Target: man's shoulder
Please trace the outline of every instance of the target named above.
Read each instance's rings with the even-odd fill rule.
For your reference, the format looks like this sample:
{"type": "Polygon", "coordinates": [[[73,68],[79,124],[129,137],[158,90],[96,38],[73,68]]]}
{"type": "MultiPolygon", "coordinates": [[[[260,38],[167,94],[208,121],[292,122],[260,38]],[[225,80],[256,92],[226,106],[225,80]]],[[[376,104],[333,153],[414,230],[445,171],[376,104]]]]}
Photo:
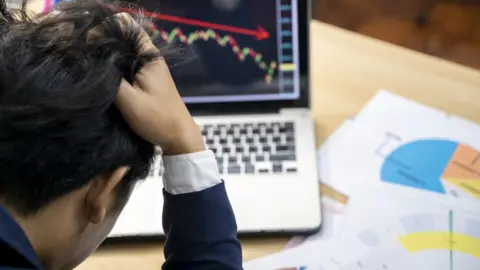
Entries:
{"type": "Polygon", "coordinates": [[[4,207],[0,206],[0,270],[14,269],[18,270],[25,269],[41,269],[42,267],[40,262],[33,248],[24,232],[20,226],[4,207]]]}

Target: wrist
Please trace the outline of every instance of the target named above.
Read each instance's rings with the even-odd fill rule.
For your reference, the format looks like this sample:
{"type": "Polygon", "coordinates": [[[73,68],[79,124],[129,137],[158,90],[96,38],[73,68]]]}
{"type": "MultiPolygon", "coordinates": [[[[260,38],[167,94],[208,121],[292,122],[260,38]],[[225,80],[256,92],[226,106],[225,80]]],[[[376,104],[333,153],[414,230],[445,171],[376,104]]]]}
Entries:
{"type": "Polygon", "coordinates": [[[188,154],[192,153],[205,151],[206,149],[199,127],[195,123],[195,126],[175,133],[173,134],[180,134],[177,136],[173,136],[172,140],[168,143],[163,146],[162,147],[163,154],[168,156],[188,154]]]}
{"type": "Polygon", "coordinates": [[[167,147],[162,147],[162,149],[163,155],[170,156],[174,156],[188,154],[205,151],[207,149],[206,148],[203,143],[200,145],[194,144],[196,145],[177,143],[179,144],[174,144],[170,145],[167,147]]]}

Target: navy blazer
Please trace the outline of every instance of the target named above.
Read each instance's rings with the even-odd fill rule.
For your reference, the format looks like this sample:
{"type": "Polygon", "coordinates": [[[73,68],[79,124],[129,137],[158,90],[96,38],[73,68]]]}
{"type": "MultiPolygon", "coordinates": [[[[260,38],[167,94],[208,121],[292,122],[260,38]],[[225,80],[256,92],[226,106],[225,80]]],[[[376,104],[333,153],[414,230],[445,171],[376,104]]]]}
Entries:
{"type": "MultiPolygon", "coordinates": [[[[178,270],[235,269],[242,269],[242,249],[237,237],[237,227],[233,211],[226,193],[224,182],[201,192],[173,195],[164,192],[163,226],[167,237],[164,249],[166,261],[163,266],[163,270],[178,270]]],[[[21,228],[4,208],[0,206],[0,270],[19,270],[23,269],[38,270],[44,269],[41,264],[26,236],[21,228]]]]}

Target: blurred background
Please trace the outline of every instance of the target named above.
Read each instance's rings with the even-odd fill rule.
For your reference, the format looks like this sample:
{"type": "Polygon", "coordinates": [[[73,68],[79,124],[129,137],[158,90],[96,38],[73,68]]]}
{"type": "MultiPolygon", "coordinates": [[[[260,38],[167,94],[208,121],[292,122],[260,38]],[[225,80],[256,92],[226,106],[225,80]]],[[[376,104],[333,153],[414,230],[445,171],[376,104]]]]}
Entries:
{"type": "Polygon", "coordinates": [[[480,0],[313,0],[313,18],[318,20],[369,36],[418,51],[475,68],[480,69],[480,0]]]}
{"type": "MultiPolygon", "coordinates": [[[[343,28],[434,56],[475,68],[480,69],[480,0],[311,0],[313,7],[313,18],[343,28]]],[[[43,0],[30,0],[29,3],[33,9],[42,10],[43,0]]],[[[11,6],[16,6],[22,0],[7,0],[11,6]]]]}

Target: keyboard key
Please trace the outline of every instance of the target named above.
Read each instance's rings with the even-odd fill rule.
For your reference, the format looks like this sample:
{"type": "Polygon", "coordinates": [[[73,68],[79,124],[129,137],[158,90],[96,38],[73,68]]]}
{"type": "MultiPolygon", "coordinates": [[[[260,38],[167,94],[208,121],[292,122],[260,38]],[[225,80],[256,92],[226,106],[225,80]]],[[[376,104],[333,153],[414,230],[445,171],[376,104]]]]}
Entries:
{"type": "Polygon", "coordinates": [[[222,164],[223,164],[224,160],[223,157],[216,157],[216,159],[217,163],[222,164]]]}
{"type": "Polygon", "coordinates": [[[217,130],[214,130],[213,134],[218,136],[219,134],[220,136],[221,132],[219,129],[215,129],[217,130]]]}
{"type": "Polygon", "coordinates": [[[237,157],[235,156],[231,156],[228,158],[228,162],[231,163],[236,163],[237,161],[237,157]]]}
{"type": "Polygon", "coordinates": [[[260,133],[260,129],[258,128],[254,128],[252,131],[253,134],[259,134],[260,133]]]}
{"type": "Polygon", "coordinates": [[[253,153],[257,152],[257,147],[255,146],[250,146],[249,149],[249,151],[253,153]]]}
{"type": "Polygon", "coordinates": [[[217,153],[218,151],[218,149],[214,147],[211,147],[210,149],[213,153],[217,153]]]}
{"type": "Polygon", "coordinates": [[[295,145],[277,145],[276,150],[276,151],[280,152],[285,151],[295,151],[295,145]]]}
{"type": "Polygon", "coordinates": [[[247,130],[244,128],[243,128],[239,130],[239,134],[245,135],[246,133],[247,135],[247,130]]]}
{"type": "Polygon", "coordinates": [[[232,129],[228,129],[226,133],[228,135],[233,135],[234,134],[234,130],[232,129]]]}
{"type": "Polygon", "coordinates": [[[253,143],[254,141],[255,140],[251,137],[247,137],[249,138],[246,138],[246,143],[253,143]]]}
{"type": "Polygon", "coordinates": [[[273,128],[267,128],[266,131],[267,134],[273,134],[274,132],[273,128]]]}
{"type": "Polygon", "coordinates": [[[270,155],[270,161],[293,161],[297,158],[296,157],[294,154],[276,154],[274,155],[270,155]]]}
{"type": "Polygon", "coordinates": [[[241,139],[239,138],[235,138],[231,141],[236,144],[237,144],[241,143],[241,139]]]}
{"type": "Polygon", "coordinates": [[[294,136],[292,135],[287,135],[286,138],[286,142],[291,143],[295,141],[294,136]]]}
{"type": "Polygon", "coordinates": [[[271,146],[267,145],[264,145],[262,148],[263,151],[266,152],[270,152],[271,150],[271,146]]]}
{"type": "Polygon", "coordinates": [[[219,140],[219,143],[222,144],[227,144],[227,139],[225,139],[223,138],[219,140]]]}
{"type": "Polygon", "coordinates": [[[214,140],[212,139],[208,139],[207,138],[206,143],[210,145],[214,144],[214,140]]]}
{"type": "Polygon", "coordinates": [[[276,173],[282,172],[282,164],[274,164],[273,167],[273,172],[276,173]]]}
{"type": "Polygon", "coordinates": [[[262,143],[266,143],[267,142],[267,138],[265,137],[261,137],[260,139],[259,137],[259,142],[262,143]]]}
{"type": "Polygon", "coordinates": [[[296,168],[287,168],[287,170],[285,170],[289,173],[293,173],[298,171],[297,170],[296,168]]]}
{"type": "Polygon", "coordinates": [[[243,162],[247,163],[251,161],[251,157],[249,156],[243,156],[242,158],[242,162],[243,162]]]}
{"type": "Polygon", "coordinates": [[[245,164],[245,173],[248,174],[253,174],[255,171],[255,166],[251,164],[245,164]]]}
{"type": "Polygon", "coordinates": [[[235,149],[236,152],[238,153],[242,153],[244,150],[244,148],[240,146],[237,146],[235,149]]]}
{"type": "Polygon", "coordinates": [[[294,129],[292,128],[294,127],[292,122],[288,122],[290,123],[285,123],[285,125],[286,126],[280,127],[279,131],[281,132],[279,133],[293,132],[294,129]]]}
{"type": "Polygon", "coordinates": [[[222,149],[223,153],[230,153],[231,151],[229,147],[225,147],[222,149]]]}
{"type": "Polygon", "coordinates": [[[241,167],[238,165],[232,165],[234,166],[229,166],[228,169],[228,173],[231,174],[239,174],[241,171],[241,167]]]}
{"type": "Polygon", "coordinates": [[[263,173],[262,174],[270,172],[269,171],[269,170],[265,168],[261,169],[259,169],[259,173],[263,173]]]}
{"type": "Polygon", "coordinates": [[[256,157],[256,161],[258,162],[262,162],[265,161],[265,156],[261,155],[257,155],[256,157]]]}
{"type": "Polygon", "coordinates": [[[279,143],[281,140],[281,138],[277,136],[276,136],[272,138],[272,141],[276,143],[279,143]]]}

